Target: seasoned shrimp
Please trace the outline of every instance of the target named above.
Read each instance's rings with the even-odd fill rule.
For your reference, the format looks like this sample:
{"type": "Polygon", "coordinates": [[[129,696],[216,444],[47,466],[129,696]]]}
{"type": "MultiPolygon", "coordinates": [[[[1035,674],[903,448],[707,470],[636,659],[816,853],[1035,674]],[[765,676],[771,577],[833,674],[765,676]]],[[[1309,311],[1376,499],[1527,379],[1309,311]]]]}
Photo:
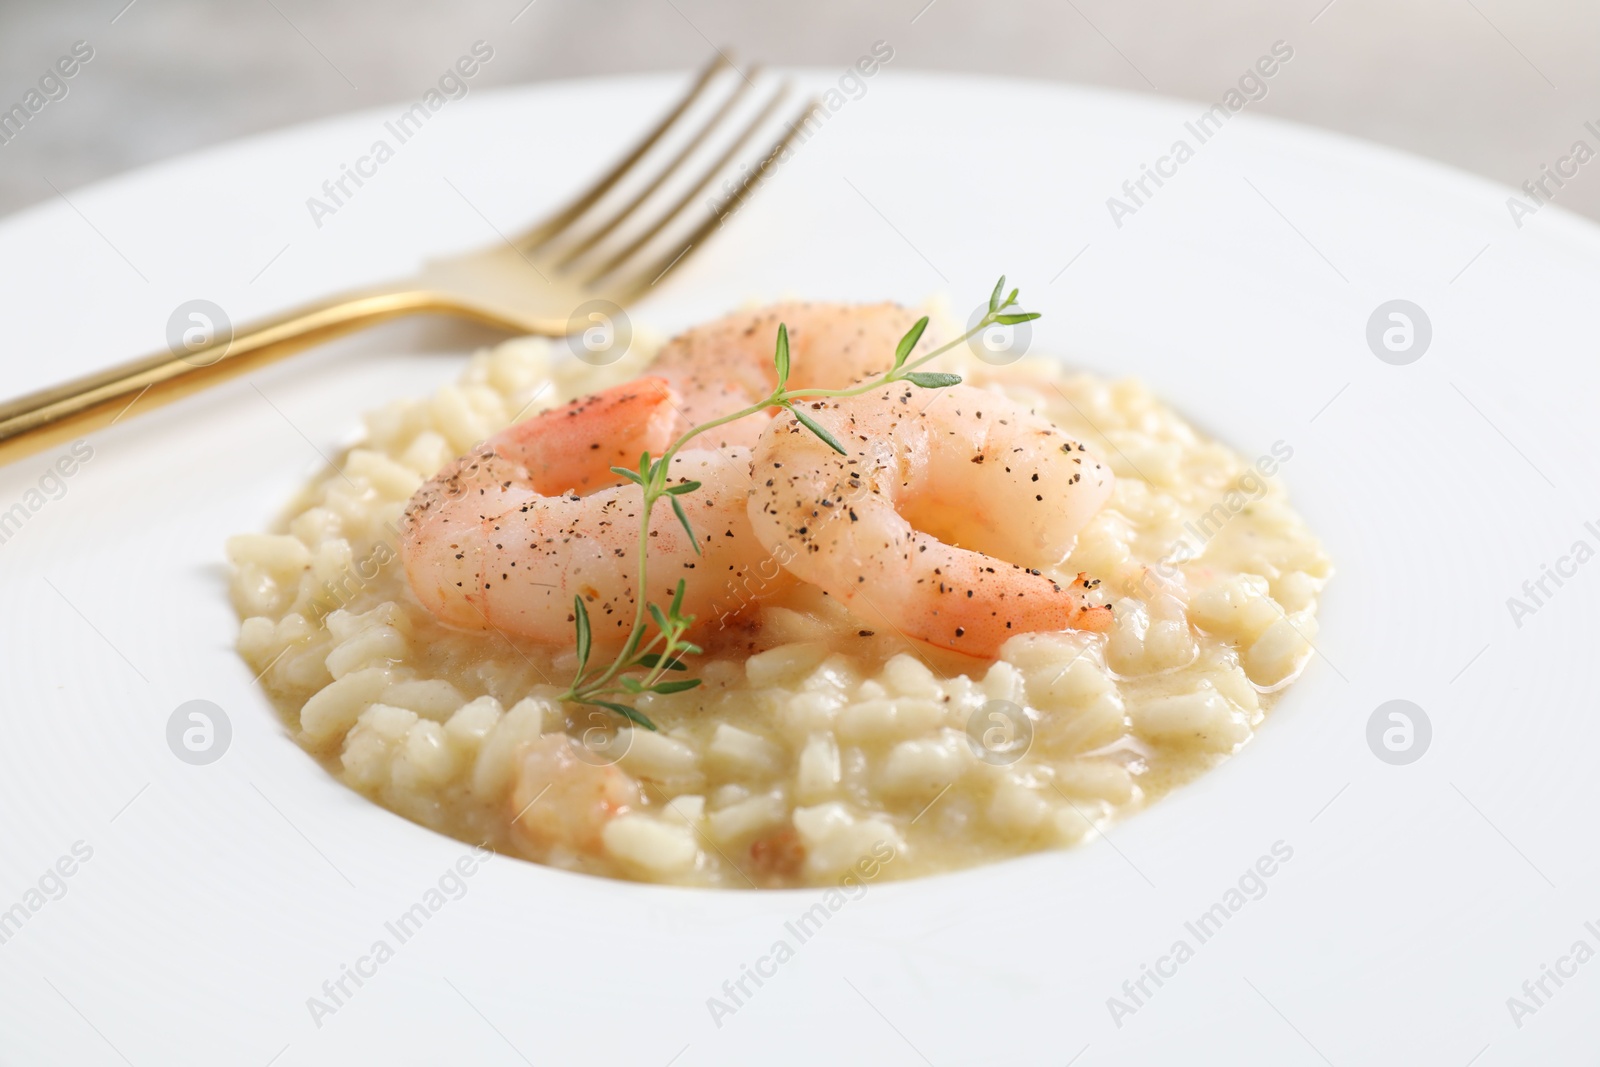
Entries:
{"type": "Polygon", "coordinates": [[[770,552],[784,551],[787,569],[838,599],[858,615],[934,645],[979,656],[991,656],[1015,633],[1067,629],[1106,630],[1114,620],[1110,606],[1091,606],[1088,595],[1099,583],[1081,575],[1065,588],[1036,569],[1057,565],[1070,553],[1077,533],[1111,495],[1114,475],[1094,455],[1049,422],[1010,400],[972,387],[955,386],[933,392],[902,384],[850,398],[809,403],[804,410],[847,447],[842,456],[788,415],[772,421],[754,449],[749,514],[755,533],[770,552]]]}
{"type": "MultiPolygon", "coordinates": [[[[424,607],[446,623],[469,629],[490,629],[556,646],[573,642],[573,597],[585,598],[597,647],[613,646],[627,638],[635,613],[642,490],[608,470],[612,464],[636,468],[641,450],[663,451],[668,444],[679,397],[660,380],[629,383],[542,414],[508,430],[451,463],[411,498],[402,527],[401,554],[410,585],[424,607]]],[[[680,577],[687,583],[682,610],[708,621],[729,583],[741,583],[748,570],[768,564],[747,519],[748,450],[687,450],[676,455],[669,469],[669,482],[700,481],[703,487],[679,498],[701,544],[699,555],[671,510],[663,504],[653,510],[648,537],[652,599],[670,601],[680,577]]]]}
{"type": "Polygon", "coordinates": [[[584,857],[600,853],[605,825],[613,818],[641,804],[640,784],[615,765],[593,763],[580,758],[581,743],[562,733],[550,733],[525,744],[517,756],[515,780],[508,800],[511,825],[518,840],[542,858],[553,858],[552,853],[565,852],[584,857]]]}
{"type": "MultiPolygon", "coordinates": [[[[773,357],[779,323],[787,325],[791,355],[790,389],[833,388],[889,370],[898,341],[920,316],[893,303],[858,305],[807,302],[775,304],[757,310],[737,312],[679,335],[664,346],[649,369],[670,381],[683,398],[682,419],[676,429],[681,432],[767,398],[777,383],[773,357]]],[[[716,428],[705,445],[753,445],[770,418],[763,413],[716,428]]]]}

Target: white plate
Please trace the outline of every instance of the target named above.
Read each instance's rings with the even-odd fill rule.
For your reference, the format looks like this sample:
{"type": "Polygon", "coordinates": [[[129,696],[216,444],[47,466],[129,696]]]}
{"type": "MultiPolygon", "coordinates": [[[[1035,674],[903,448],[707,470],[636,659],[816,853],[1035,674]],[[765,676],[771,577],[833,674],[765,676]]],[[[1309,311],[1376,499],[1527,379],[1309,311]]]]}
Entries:
{"type": "MultiPolygon", "coordinates": [[[[1202,106],[1034,84],[888,73],[832,118],[710,248],[634,317],[666,331],[757,296],[981,300],[1003,270],[1044,313],[1033,344],[1108,373],[1140,375],[1199,423],[1253,456],[1282,439],[1295,449],[1282,475],[1339,568],[1323,608],[1319,658],[1243,754],[1087,847],[871,890],[842,908],[719,1027],[706,1002],[768,953],[817,893],[685,892],[574,876],[505,858],[488,863],[320,1027],[306,1002],[371,947],[465,850],[347,791],[290,742],[237,657],[220,547],[229,533],[259,528],[357,427],[357,412],[435,387],[460,369],[460,336],[399,326],[278,367],[93,437],[93,457],[0,550],[6,729],[0,747],[0,909],[10,908],[79,840],[94,852],[0,949],[0,1059],[30,1063],[679,1063],[1411,1063],[1567,1063],[1591,1044],[1598,962],[1515,1022],[1506,1001],[1581,938],[1599,948],[1600,872],[1592,846],[1600,725],[1581,666],[1600,642],[1589,563],[1517,627],[1505,600],[1590,533],[1599,447],[1592,310],[1600,282],[1600,230],[1550,207],[1516,229],[1501,188],[1400,154],[1247,116],[1235,117],[1118,229],[1105,200],[1168,150],[1202,106]],[[199,697],[227,709],[233,742],[219,763],[197,768],[174,759],[164,735],[174,708],[199,697]],[[1387,766],[1367,748],[1367,720],[1379,703],[1414,700],[1432,719],[1432,748],[1411,766],[1387,766]],[[1364,339],[1369,315],[1395,297],[1426,309],[1434,340],[1417,363],[1379,361],[1364,339]],[[1185,929],[1279,840],[1294,856],[1204,945],[1185,929]],[[1115,1020],[1107,1002],[1184,937],[1197,951],[1133,1013],[1115,1020]]],[[[7,394],[161,347],[169,311],[195,296],[218,301],[237,321],[404,268],[425,254],[482,244],[532,218],[606,160],[680,82],[647,77],[546,85],[455,102],[319,231],[303,202],[374,138],[390,108],[236,143],[75,193],[0,224],[7,394]]],[[[0,470],[0,512],[26,496],[52,456],[0,470]]]]}

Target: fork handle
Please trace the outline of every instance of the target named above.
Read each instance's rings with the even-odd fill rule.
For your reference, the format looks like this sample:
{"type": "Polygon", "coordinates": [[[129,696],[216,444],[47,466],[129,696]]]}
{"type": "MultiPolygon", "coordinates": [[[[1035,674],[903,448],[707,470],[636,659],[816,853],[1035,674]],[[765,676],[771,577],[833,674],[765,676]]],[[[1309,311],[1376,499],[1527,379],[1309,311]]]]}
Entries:
{"type": "Polygon", "coordinates": [[[118,421],[136,407],[143,412],[332,338],[398,317],[414,314],[458,310],[433,294],[416,290],[378,290],[309,305],[249,325],[180,354],[168,351],[137,359],[14,399],[0,405],[0,466],[118,421]]]}

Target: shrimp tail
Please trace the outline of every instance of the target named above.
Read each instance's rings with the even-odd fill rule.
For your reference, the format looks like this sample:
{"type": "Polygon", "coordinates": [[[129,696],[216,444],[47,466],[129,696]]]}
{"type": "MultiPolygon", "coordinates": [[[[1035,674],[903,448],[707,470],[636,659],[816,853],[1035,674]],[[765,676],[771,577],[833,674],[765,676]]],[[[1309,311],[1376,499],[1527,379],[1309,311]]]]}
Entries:
{"type": "Polygon", "coordinates": [[[1079,572],[1073,584],[1073,590],[1077,595],[1077,601],[1068,617],[1067,628],[1096,633],[1103,633],[1111,628],[1115,620],[1114,609],[1109,605],[1090,605],[1086,603],[1087,592],[1099,586],[1099,580],[1089,578],[1086,572],[1079,572]]]}

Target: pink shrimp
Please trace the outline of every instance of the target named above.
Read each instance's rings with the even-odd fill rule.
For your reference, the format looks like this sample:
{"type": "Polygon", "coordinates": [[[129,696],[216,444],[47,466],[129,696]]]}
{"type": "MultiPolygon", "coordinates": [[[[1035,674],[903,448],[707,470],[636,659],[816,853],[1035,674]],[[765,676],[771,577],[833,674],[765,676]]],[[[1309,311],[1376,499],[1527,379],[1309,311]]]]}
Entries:
{"type": "Polygon", "coordinates": [[[783,552],[788,571],[828,592],[860,616],[930,644],[976,656],[994,656],[1005,639],[1017,633],[1069,629],[1106,630],[1114,620],[1110,606],[1094,603],[1098,582],[1083,575],[1064,585],[1040,572],[1065,560],[1079,531],[1111,495],[1114,479],[1108,467],[1051,423],[1003,397],[963,385],[932,392],[902,384],[850,398],[807,403],[805,412],[829,430],[849,453],[841,456],[789,414],[772,421],[754,449],[749,514],[755,535],[773,553],[783,552]]]}
{"type": "MultiPolygon", "coordinates": [[[[640,379],[542,414],[510,428],[449,465],[412,496],[402,526],[401,555],[412,589],[424,607],[446,623],[468,629],[491,629],[554,646],[573,642],[573,597],[584,597],[597,647],[621,644],[631,628],[635,611],[642,491],[610,470],[611,465],[635,468],[644,449],[659,455],[669,444],[681,398],[661,379],[640,379]]],[[[700,543],[700,555],[665,502],[653,510],[647,538],[652,599],[666,603],[681,577],[686,585],[683,610],[705,622],[714,615],[728,583],[740,583],[749,569],[771,566],[749,526],[745,505],[749,465],[747,450],[692,450],[677,453],[669,468],[670,482],[699,481],[702,487],[679,498],[700,543]]]]}
{"type": "Polygon", "coordinates": [[[614,818],[644,804],[639,782],[611,763],[582,759],[583,744],[562,733],[549,733],[524,744],[517,754],[515,779],[506,803],[515,840],[541,860],[597,856],[602,850],[602,835],[607,824],[614,818]]]}
{"type": "MultiPolygon", "coordinates": [[[[834,388],[889,369],[897,343],[919,316],[914,312],[891,303],[860,305],[806,302],[777,304],[732,314],[679,335],[663,347],[649,370],[669,380],[683,398],[678,433],[767,398],[777,382],[773,359],[779,323],[787,325],[791,355],[790,388],[834,388]]],[[[703,446],[752,446],[770,419],[764,413],[708,431],[703,446]]],[[[922,349],[932,343],[925,337],[922,349]]]]}

